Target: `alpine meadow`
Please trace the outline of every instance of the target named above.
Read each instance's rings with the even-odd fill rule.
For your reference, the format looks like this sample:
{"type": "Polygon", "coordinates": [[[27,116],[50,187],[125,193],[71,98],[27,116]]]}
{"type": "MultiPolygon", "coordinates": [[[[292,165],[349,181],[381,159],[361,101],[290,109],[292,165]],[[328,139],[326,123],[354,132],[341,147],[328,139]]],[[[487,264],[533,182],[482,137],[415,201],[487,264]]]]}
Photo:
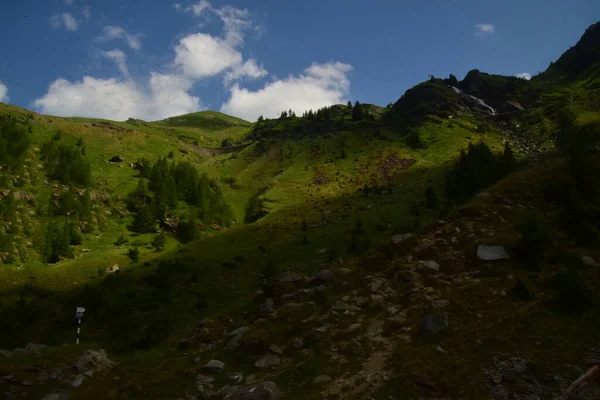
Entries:
{"type": "MultiPolygon", "coordinates": [[[[584,35],[541,73],[525,78],[470,70],[462,79],[446,72],[443,78],[431,75],[383,106],[357,100],[305,109],[289,107],[284,96],[297,94],[292,84],[313,84],[327,73],[335,76],[316,92],[344,90],[344,64],[314,64],[300,75],[277,79],[255,93],[228,81],[244,76],[261,76],[263,66],[241,61],[223,78],[233,94],[226,108],[150,118],[95,118],[90,99],[89,113],[40,109],[41,100],[48,108],[59,85],[71,85],[60,105],[83,101],[68,80],[53,82],[46,97],[27,108],[0,102],[0,391],[5,399],[225,399],[229,400],[330,399],[600,399],[600,22],[579,29],[584,35]],[[239,112],[244,118],[225,114],[235,109],[236,96],[255,96],[249,104],[258,110],[264,95],[283,85],[278,116],[239,112]],[[77,307],[84,307],[83,317],[74,318],[77,307]]],[[[222,17],[228,32],[212,44],[239,50],[242,15],[201,2],[194,6],[175,5],[173,12],[222,17]]],[[[95,39],[96,45],[119,39],[136,51],[143,36],[105,28],[105,36],[95,39]]],[[[164,97],[124,99],[119,107],[128,111],[147,102],[174,101],[175,92],[164,97]]],[[[86,18],[71,20],[58,13],[56,29],[83,31],[86,18]]],[[[175,61],[182,62],[185,43],[182,39],[175,61]]],[[[494,33],[493,27],[478,27],[482,36],[494,33]]],[[[188,81],[180,77],[176,84],[188,90],[188,81]]],[[[13,99],[20,87],[13,85],[9,93],[13,99]]],[[[136,73],[122,64],[123,73],[136,73]]]]}

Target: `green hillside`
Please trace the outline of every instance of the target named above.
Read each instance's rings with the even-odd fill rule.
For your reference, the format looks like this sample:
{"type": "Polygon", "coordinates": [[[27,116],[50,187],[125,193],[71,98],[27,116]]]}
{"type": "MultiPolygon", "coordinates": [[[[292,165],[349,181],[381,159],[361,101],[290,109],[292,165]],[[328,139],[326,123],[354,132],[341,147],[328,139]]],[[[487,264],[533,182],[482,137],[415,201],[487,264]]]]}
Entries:
{"type": "Polygon", "coordinates": [[[0,349],[11,350],[0,354],[0,390],[22,398],[39,398],[62,390],[74,398],[103,399],[231,398],[232,388],[273,380],[286,399],[357,398],[489,398],[556,397],[597,358],[598,305],[600,245],[600,158],[600,119],[596,25],[589,28],[580,42],[545,72],[528,81],[472,70],[463,80],[432,78],[410,89],[388,108],[356,102],[251,122],[206,110],[153,122],[50,117],[0,103],[0,349]],[[71,367],[85,349],[104,349],[117,364],[91,376],[71,367]],[[80,346],[75,345],[74,308],[86,307],[80,346]],[[213,359],[226,363],[222,373],[207,372],[204,363],[213,359]],[[48,349],[19,351],[29,343],[45,343],[48,349]],[[60,378],[49,378],[52,367],[61,370],[60,378]]]}

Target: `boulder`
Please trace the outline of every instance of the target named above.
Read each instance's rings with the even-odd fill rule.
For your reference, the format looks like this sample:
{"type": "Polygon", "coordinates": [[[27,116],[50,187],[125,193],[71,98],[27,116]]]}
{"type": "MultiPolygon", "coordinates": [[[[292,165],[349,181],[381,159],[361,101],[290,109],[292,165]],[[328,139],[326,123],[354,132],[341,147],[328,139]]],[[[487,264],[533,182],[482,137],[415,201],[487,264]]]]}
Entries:
{"type": "Polygon", "coordinates": [[[68,392],[63,390],[57,390],[53,392],[47,394],[40,400],[68,400],[68,392]]]}
{"type": "Polygon", "coordinates": [[[14,353],[8,350],[0,350],[0,356],[2,356],[8,358],[12,357],[13,354],[14,353]]]}
{"type": "Polygon", "coordinates": [[[392,243],[394,244],[398,244],[412,237],[412,234],[410,233],[406,234],[397,234],[392,236],[391,239],[392,243]]]}
{"type": "Polygon", "coordinates": [[[326,375],[320,375],[322,376],[318,376],[313,380],[313,384],[316,385],[322,385],[322,384],[330,382],[332,379],[332,378],[326,375]]]}
{"type": "Polygon", "coordinates": [[[280,364],[280,360],[279,357],[273,354],[266,354],[263,356],[255,362],[255,366],[262,369],[271,367],[272,366],[276,366],[280,364]]]}
{"type": "Polygon", "coordinates": [[[249,331],[249,328],[245,326],[235,329],[235,330],[228,333],[227,336],[229,337],[233,337],[241,335],[249,331]]]}
{"type": "Polygon", "coordinates": [[[587,256],[583,256],[585,257],[582,257],[582,261],[586,264],[592,266],[596,266],[596,262],[595,261],[592,257],[587,256]]]}
{"type": "Polygon", "coordinates": [[[114,162],[118,163],[126,161],[125,160],[125,159],[119,156],[114,156],[108,161],[110,162],[114,162]]]}
{"type": "Polygon", "coordinates": [[[296,282],[303,281],[304,277],[294,272],[290,271],[286,271],[276,275],[273,279],[276,282],[284,283],[289,282],[293,283],[296,282]]]}
{"type": "Polygon", "coordinates": [[[255,385],[237,388],[226,396],[225,396],[224,400],[279,400],[282,398],[282,394],[278,387],[274,382],[267,381],[255,385]]]}
{"type": "Polygon", "coordinates": [[[118,265],[114,265],[106,269],[106,273],[110,274],[113,273],[119,272],[120,269],[118,265]]]}
{"type": "Polygon", "coordinates": [[[263,302],[260,307],[260,312],[263,313],[272,313],[274,309],[274,300],[271,298],[266,298],[263,302]]]}
{"type": "Polygon", "coordinates": [[[438,272],[440,268],[438,263],[432,260],[429,260],[425,261],[425,267],[427,267],[427,268],[435,271],[438,272]]]}
{"type": "Polygon", "coordinates": [[[329,283],[335,280],[335,275],[331,270],[325,269],[320,271],[319,271],[313,275],[309,278],[308,283],[312,285],[317,286],[329,283]]]}
{"type": "Polygon", "coordinates": [[[218,373],[222,371],[224,369],[225,365],[224,363],[218,360],[212,360],[208,361],[203,367],[204,370],[211,372],[218,373]]]}
{"type": "Polygon", "coordinates": [[[81,386],[86,377],[84,375],[80,374],[79,374],[75,376],[75,377],[70,383],[71,386],[75,388],[77,388],[81,386]]]}
{"type": "Polygon", "coordinates": [[[477,257],[482,260],[488,261],[492,261],[511,258],[510,257],[503,246],[495,246],[479,245],[477,252],[477,257]]]}
{"type": "Polygon", "coordinates": [[[281,355],[282,353],[283,355],[283,350],[277,346],[273,344],[269,346],[269,349],[272,353],[281,355]]]}
{"type": "Polygon", "coordinates": [[[43,350],[49,347],[48,346],[43,344],[32,343],[28,343],[25,348],[27,350],[32,353],[39,355],[41,355],[42,350],[43,350]]]}
{"type": "Polygon", "coordinates": [[[445,331],[449,328],[448,316],[446,312],[441,313],[425,315],[419,322],[419,332],[424,335],[427,334],[434,334],[439,333],[445,331]]]}
{"type": "Polygon", "coordinates": [[[101,349],[102,350],[87,350],[80,356],[75,364],[75,369],[81,374],[85,374],[89,376],[96,372],[100,372],[105,370],[115,365],[115,363],[108,358],[105,350],[101,349]]]}

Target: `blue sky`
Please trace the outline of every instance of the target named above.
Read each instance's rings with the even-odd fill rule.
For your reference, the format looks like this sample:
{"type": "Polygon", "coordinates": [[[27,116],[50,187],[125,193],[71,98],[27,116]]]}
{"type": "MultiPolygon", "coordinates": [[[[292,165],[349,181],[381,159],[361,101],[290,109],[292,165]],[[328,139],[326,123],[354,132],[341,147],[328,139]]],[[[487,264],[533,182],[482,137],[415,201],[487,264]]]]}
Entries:
{"type": "Polygon", "coordinates": [[[238,0],[224,1],[192,0],[21,0],[0,2],[0,101],[54,115],[98,117],[119,120],[131,117],[153,120],[204,109],[218,110],[250,120],[262,115],[272,117],[284,109],[293,108],[297,113],[348,100],[385,105],[396,100],[409,88],[433,75],[443,77],[453,72],[460,80],[471,69],[508,75],[535,74],[543,70],[578,40],[588,26],[600,19],[600,0],[374,0],[369,2],[350,0],[260,1],[238,0]]]}

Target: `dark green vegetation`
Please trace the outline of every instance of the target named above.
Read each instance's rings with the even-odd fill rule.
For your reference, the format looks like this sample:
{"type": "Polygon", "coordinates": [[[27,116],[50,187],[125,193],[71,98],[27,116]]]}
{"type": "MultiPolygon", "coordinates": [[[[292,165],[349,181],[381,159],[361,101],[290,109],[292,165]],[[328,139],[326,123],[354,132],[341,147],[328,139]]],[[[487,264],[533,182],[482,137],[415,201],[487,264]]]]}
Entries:
{"type": "MultiPolygon", "coordinates": [[[[305,111],[301,116],[288,109],[278,119],[260,119],[253,124],[215,112],[201,112],[150,123],[133,119],[122,123],[91,119],[47,117],[9,106],[0,105],[0,293],[0,347],[19,347],[30,341],[56,345],[73,342],[72,311],[81,304],[88,309],[81,341],[104,349],[121,365],[104,377],[94,377],[74,393],[82,398],[96,398],[110,389],[114,398],[177,398],[193,391],[201,363],[215,357],[226,362],[228,369],[276,381],[289,398],[350,397],[362,392],[381,398],[423,397],[486,398],[488,381],[482,372],[498,354],[526,354],[545,375],[573,375],[562,370],[595,344],[600,318],[596,293],[600,288],[598,267],[582,260],[586,255],[600,261],[600,199],[598,145],[600,138],[600,83],[598,79],[598,26],[592,26],[577,45],[532,81],[472,71],[462,80],[433,78],[412,88],[387,108],[357,102],[305,111]],[[431,338],[418,333],[419,319],[443,303],[446,299],[451,329],[431,338]],[[336,273],[333,283],[321,277],[304,286],[275,280],[278,273],[289,270],[308,276],[327,267],[336,273]],[[271,370],[257,370],[253,363],[273,344],[284,348],[285,363],[271,370]],[[487,263],[476,258],[478,244],[504,244],[511,258],[487,263]],[[251,327],[237,351],[224,350],[225,334],[241,326],[251,327]],[[298,306],[282,306],[299,288],[315,295],[298,306]],[[377,386],[365,386],[357,373],[387,375],[377,386]],[[265,297],[275,298],[276,316],[258,312],[265,297]],[[335,381],[321,388],[311,383],[315,376],[329,374],[335,381]],[[344,312],[345,304],[365,297],[359,311],[344,312]],[[199,342],[194,341],[204,319],[210,334],[199,342]],[[304,345],[297,347],[292,340],[302,337],[304,345]]],[[[21,361],[0,359],[0,368],[9,370],[21,361]]],[[[217,386],[227,383],[224,375],[217,377],[217,386]]]]}

